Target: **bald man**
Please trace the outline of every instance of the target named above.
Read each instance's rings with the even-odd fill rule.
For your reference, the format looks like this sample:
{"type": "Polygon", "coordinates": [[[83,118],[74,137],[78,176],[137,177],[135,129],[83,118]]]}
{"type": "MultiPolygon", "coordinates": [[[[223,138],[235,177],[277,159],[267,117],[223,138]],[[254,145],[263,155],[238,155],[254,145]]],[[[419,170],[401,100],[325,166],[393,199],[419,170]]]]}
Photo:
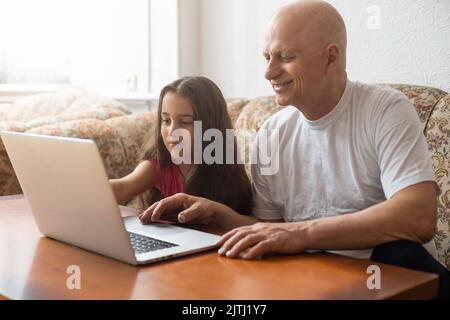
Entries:
{"type": "Polygon", "coordinates": [[[202,198],[179,194],[154,204],[141,215],[142,223],[159,220],[166,209],[183,207],[177,219],[183,223],[198,221],[217,224],[230,231],[223,236],[220,242],[219,254],[232,258],[254,259],[270,253],[299,253],[311,250],[326,250],[355,257],[369,259],[440,274],[439,297],[448,297],[448,271],[422,245],[432,240],[436,230],[437,186],[418,117],[409,101],[400,92],[347,80],[346,70],[346,32],[343,18],[330,4],[320,1],[299,1],[282,7],[270,23],[263,52],[267,64],[265,76],[272,86],[279,104],[286,107],[268,119],[259,131],[255,144],[255,153],[263,142],[261,132],[267,130],[272,143],[279,143],[279,171],[273,175],[262,175],[260,162],[251,167],[255,203],[252,216],[244,216],[221,204],[202,198]]]}

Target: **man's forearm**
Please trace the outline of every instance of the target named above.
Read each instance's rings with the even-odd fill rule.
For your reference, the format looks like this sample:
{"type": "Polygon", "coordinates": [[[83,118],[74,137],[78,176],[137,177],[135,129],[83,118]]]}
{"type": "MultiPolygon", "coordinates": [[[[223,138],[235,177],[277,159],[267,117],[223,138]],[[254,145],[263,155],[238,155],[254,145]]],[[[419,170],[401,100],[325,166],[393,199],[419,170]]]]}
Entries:
{"type": "Polygon", "coordinates": [[[390,234],[385,228],[384,224],[381,220],[373,221],[362,212],[357,212],[348,214],[295,223],[293,227],[297,232],[304,243],[305,249],[319,249],[328,250],[363,249],[373,247],[380,244],[392,241],[398,239],[390,234]]]}
{"type": "Polygon", "coordinates": [[[432,239],[436,222],[435,217],[436,208],[434,191],[422,185],[409,190],[391,199],[363,210],[359,212],[314,220],[296,223],[291,226],[305,242],[305,246],[309,249],[360,249],[373,247],[380,244],[396,240],[409,240],[423,243],[432,239]],[[414,193],[414,189],[420,193],[414,193]]]}

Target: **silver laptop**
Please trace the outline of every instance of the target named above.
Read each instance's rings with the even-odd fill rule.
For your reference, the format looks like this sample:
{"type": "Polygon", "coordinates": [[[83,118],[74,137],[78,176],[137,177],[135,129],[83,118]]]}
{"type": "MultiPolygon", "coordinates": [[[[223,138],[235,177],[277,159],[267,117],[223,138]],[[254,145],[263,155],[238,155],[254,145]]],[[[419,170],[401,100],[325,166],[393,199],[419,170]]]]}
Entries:
{"type": "Polygon", "coordinates": [[[45,236],[89,250],[133,265],[144,264],[214,248],[220,238],[215,235],[169,224],[158,224],[142,225],[136,216],[122,218],[96,144],[90,140],[18,133],[4,131],[0,134],[25,196],[28,201],[40,232],[45,236]]]}

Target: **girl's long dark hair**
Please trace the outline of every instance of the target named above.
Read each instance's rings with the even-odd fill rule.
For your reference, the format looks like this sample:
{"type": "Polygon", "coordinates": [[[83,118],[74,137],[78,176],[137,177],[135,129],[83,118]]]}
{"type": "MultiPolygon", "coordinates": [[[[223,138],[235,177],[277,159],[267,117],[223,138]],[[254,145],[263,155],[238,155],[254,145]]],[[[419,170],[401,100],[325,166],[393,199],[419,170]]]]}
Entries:
{"type": "MultiPolygon", "coordinates": [[[[210,80],[204,77],[184,77],[169,84],[163,88],[160,94],[157,113],[157,123],[153,137],[144,146],[141,160],[156,159],[161,169],[171,163],[171,156],[164,144],[161,134],[161,122],[162,102],[165,95],[170,92],[186,98],[190,101],[194,112],[194,121],[202,121],[202,137],[206,130],[214,128],[219,130],[222,134],[223,140],[223,164],[205,164],[203,160],[201,164],[195,164],[195,170],[192,176],[186,182],[186,194],[207,198],[227,205],[241,214],[250,214],[252,209],[252,198],[251,185],[243,164],[238,164],[237,144],[235,136],[232,150],[227,150],[226,138],[226,129],[233,129],[227,109],[226,102],[219,88],[210,80]],[[233,152],[233,164],[226,164],[226,154],[233,152]]],[[[202,156],[204,148],[210,143],[202,140],[202,156]]]]}

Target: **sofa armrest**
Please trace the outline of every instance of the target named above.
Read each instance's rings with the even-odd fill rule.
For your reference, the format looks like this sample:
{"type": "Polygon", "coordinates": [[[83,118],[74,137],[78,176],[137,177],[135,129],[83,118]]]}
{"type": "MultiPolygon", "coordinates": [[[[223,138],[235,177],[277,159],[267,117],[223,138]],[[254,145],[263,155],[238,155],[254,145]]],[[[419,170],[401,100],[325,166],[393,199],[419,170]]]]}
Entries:
{"type": "Polygon", "coordinates": [[[434,238],[434,242],[437,250],[438,259],[450,269],[450,175],[450,126],[449,122],[450,118],[450,95],[446,95],[438,101],[433,109],[425,130],[426,140],[427,138],[429,152],[432,162],[436,177],[441,193],[438,197],[437,224],[437,232],[434,238]]]}

